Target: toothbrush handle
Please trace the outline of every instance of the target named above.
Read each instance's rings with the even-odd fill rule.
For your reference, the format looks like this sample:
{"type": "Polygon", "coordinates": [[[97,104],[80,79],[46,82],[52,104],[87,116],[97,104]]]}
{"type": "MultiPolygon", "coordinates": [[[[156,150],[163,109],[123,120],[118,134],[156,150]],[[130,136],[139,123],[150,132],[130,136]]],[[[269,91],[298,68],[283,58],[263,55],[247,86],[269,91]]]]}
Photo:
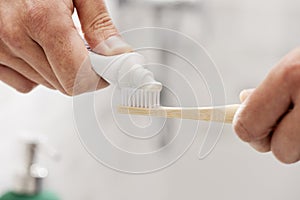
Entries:
{"type": "Polygon", "coordinates": [[[233,105],[229,105],[213,107],[168,107],[146,108],[131,107],[119,106],[117,111],[122,114],[142,115],[147,116],[152,116],[169,118],[173,118],[188,119],[195,120],[212,121],[219,122],[232,123],[234,116],[236,112],[240,106],[238,103],[233,105]]]}

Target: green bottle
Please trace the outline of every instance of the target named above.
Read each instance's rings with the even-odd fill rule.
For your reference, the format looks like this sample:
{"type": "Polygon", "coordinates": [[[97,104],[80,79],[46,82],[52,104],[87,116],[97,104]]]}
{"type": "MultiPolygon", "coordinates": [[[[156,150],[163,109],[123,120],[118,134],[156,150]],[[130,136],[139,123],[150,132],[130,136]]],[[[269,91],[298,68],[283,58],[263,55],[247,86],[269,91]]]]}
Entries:
{"type": "Polygon", "coordinates": [[[25,153],[26,161],[25,169],[23,169],[20,173],[16,175],[16,181],[14,189],[0,196],[0,200],[60,200],[60,198],[55,194],[48,191],[44,191],[42,187],[43,181],[48,175],[48,170],[45,168],[37,164],[36,159],[39,147],[42,141],[40,138],[27,138],[25,143],[26,145],[25,153]]]}
{"type": "Polygon", "coordinates": [[[36,194],[28,195],[24,194],[20,194],[13,192],[9,192],[5,194],[1,197],[0,196],[0,200],[59,200],[59,199],[55,194],[50,192],[44,192],[46,191],[36,194]]]}

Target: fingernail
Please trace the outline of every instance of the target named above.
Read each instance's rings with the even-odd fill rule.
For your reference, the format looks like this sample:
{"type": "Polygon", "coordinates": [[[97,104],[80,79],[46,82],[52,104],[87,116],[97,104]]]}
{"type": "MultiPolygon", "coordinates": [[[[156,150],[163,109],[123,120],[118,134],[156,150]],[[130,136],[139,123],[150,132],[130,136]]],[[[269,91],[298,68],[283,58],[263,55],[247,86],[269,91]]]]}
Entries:
{"type": "Polygon", "coordinates": [[[247,96],[248,93],[247,90],[242,90],[239,95],[239,98],[241,102],[243,102],[247,96]]]}
{"type": "Polygon", "coordinates": [[[245,89],[240,92],[240,96],[242,96],[248,93],[248,91],[249,90],[245,89]]]}
{"type": "Polygon", "coordinates": [[[123,54],[121,53],[131,52],[132,50],[131,46],[127,43],[119,36],[113,36],[111,37],[97,45],[93,50],[95,52],[100,54],[109,56],[114,55],[123,54]]]}
{"type": "Polygon", "coordinates": [[[245,89],[241,91],[239,97],[242,102],[246,100],[246,98],[255,90],[253,89],[245,89]]]}

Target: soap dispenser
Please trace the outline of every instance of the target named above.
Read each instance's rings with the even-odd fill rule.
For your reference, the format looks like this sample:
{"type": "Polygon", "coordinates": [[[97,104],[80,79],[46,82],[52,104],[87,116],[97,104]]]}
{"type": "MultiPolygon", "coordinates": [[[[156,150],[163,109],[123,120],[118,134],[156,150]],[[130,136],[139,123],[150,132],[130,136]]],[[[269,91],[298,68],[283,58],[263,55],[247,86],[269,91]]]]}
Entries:
{"type": "Polygon", "coordinates": [[[37,159],[37,155],[39,151],[41,144],[41,139],[32,139],[34,138],[29,139],[27,138],[25,142],[25,159],[26,161],[24,169],[17,174],[16,173],[15,185],[12,191],[6,193],[0,197],[0,200],[60,200],[57,195],[51,192],[43,190],[43,183],[44,179],[48,176],[48,170],[38,164],[37,159]]]}

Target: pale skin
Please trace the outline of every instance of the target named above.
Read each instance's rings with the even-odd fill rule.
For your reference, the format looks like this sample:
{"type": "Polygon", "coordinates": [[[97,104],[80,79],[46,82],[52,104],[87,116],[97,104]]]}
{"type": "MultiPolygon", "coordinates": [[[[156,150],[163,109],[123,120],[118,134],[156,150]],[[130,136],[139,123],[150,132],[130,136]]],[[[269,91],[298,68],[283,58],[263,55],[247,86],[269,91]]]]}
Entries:
{"type": "MultiPolygon", "coordinates": [[[[91,90],[104,88],[109,84],[92,70],[90,63],[86,61],[88,53],[83,41],[75,27],[71,18],[74,8],[76,8],[80,19],[85,38],[92,50],[103,55],[114,55],[132,51],[131,47],[120,37],[109,16],[103,0],[21,0],[17,1],[7,0],[0,0],[0,80],[21,92],[26,93],[40,85],[57,90],[70,96],[80,94],[91,90]],[[80,69],[84,74],[79,76],[79,81],[74,82],[80,69]]],[[[243,108],[235,118],[234,129],[241,139],[247,142],[258,151],[263,152],[271,151],[281,161],[285,163],[296,163],[300,158],[300,48],[292,51],[279,62],[260,85],[254,90],[246,90],[241,93],[241,100],[243,104],[243,108]]]]}
{"type": "Polygon", "coordinates": [[[91,48],[96,52],[103,55],[113,55],[131,51],[131,47],[121,39],[109,15],[103,0],[20,0],[16,1],[6,0],[0,0],[0,80],[11,86],[17,90],[24,93],[30,92],[34,88],[39,85],[58,90],[67,95],[74,95],[83,93],[91,90],[105,88],[109,84],[99,77],[92,69],[89,60],[87,63],[88,53],[83,41],[74,25],[71,17],[75,7],[76,8],[80,19],[85,38],[91,48]],[[82,74],[78,77],[79,68],[82,74]]]}
{"type": "Polygon", "coordinates": [[[255,89],[243,91],[240,96],[241,100],[243,103],[243,108],[236,117],[234,124],[234,128],[236,132],[242,140],[249,143],[255,149],[260,152],[272,152],[278,160],[284,163],[289,164],[299,161],[300,157],[300,101],[300,48],[297,48],[286,55],[270,72],[264,81],[255,89]]]}

